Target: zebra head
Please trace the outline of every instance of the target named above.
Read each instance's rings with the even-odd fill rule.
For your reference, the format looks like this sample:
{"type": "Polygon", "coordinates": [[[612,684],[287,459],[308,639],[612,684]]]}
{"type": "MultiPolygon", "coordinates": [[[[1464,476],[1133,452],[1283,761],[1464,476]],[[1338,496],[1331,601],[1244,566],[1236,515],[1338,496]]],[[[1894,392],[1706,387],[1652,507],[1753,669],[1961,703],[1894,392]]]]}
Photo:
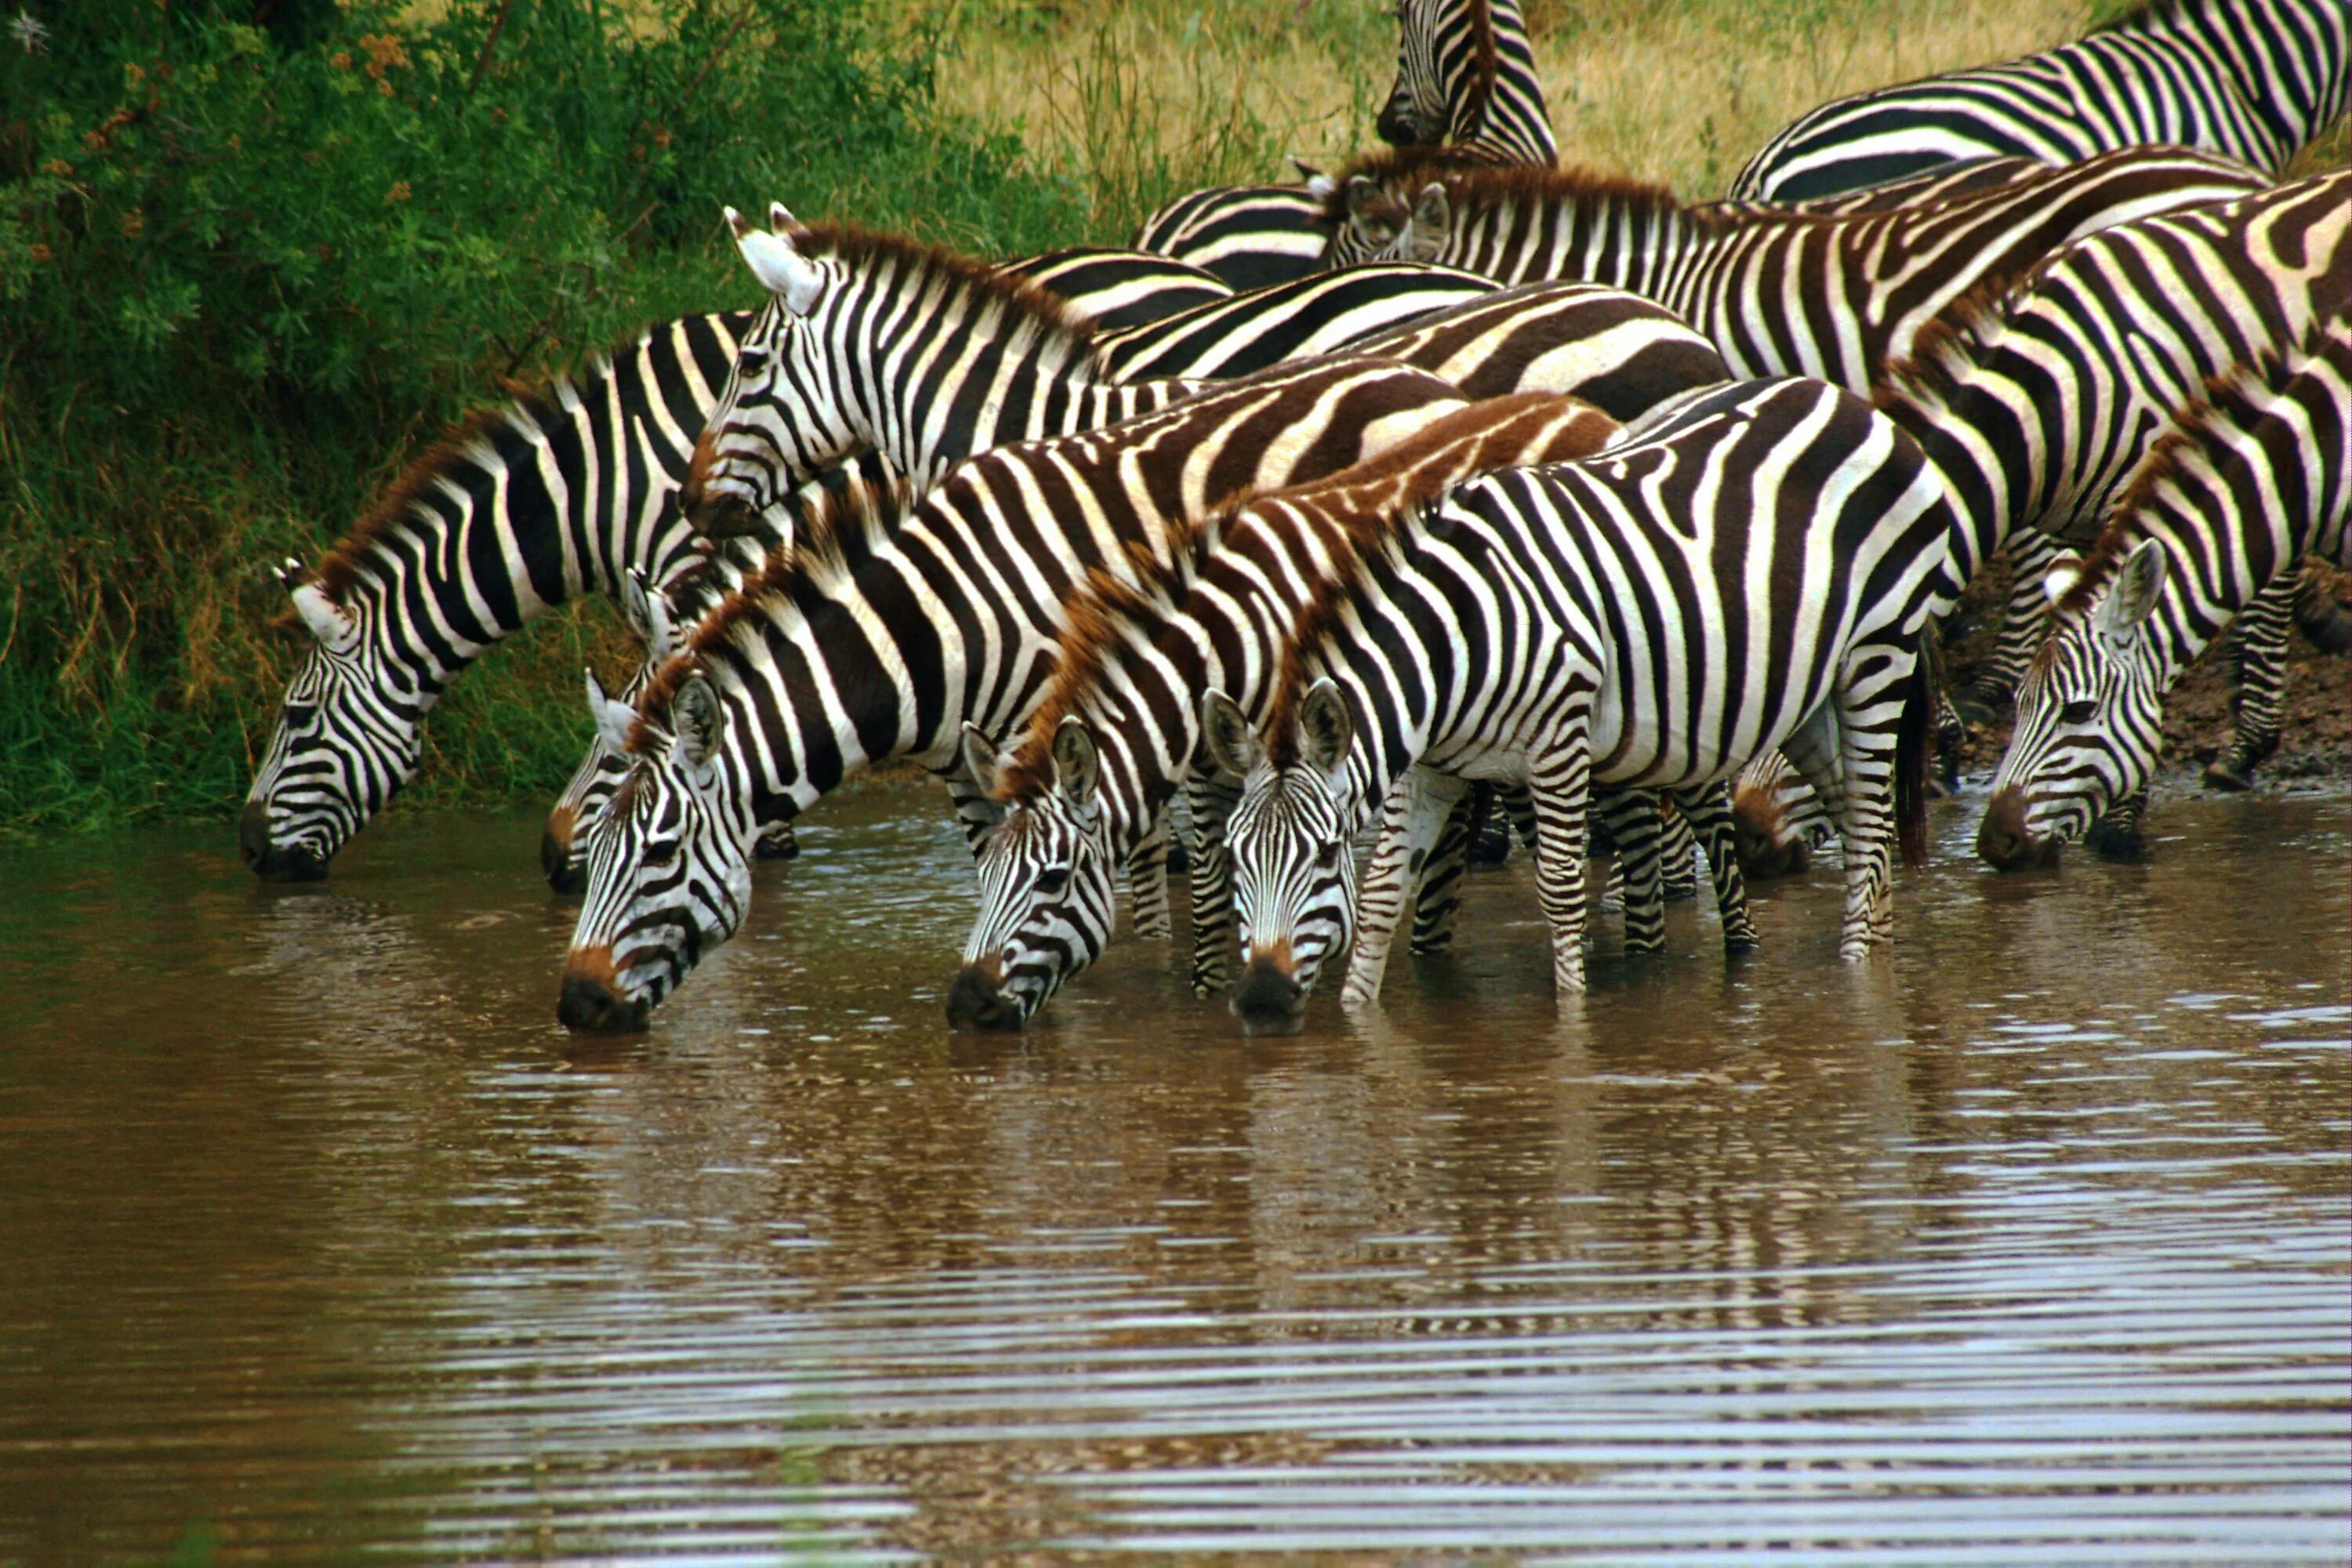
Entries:
{"type": "Polygon", "coordinates": [[[559,1020],[577,1032],[618,1033],[642,1029],[652,1008],[678,985],[705,952],[733,935],[747,910],[751,889],[748,812],[736,808],[720,758],[730,718],[707,679],[698,673],[682,681],[670,699],[668,733],[640,721],[635,750],[621,784],[586,830],[587,889],[565,966],[558,1010],[559,1020]]]}
{"type": "Polygon", "coordinates": [[[681,498],[690,521],[704,534],[725,537],[756,531],[760,515],[800,485],[867,444],[865,437],[852,427],[835,384],[837,367],[824,340],[830,306],[845,292],[843,268],[827,258],[804,257],[795,246],[804,229],[781,204],[771,206],[772,231],[756,229],[731,206],[725,213],[747,264],[772,299],[739,340],[736,362],[696,447],[681,498]]]}
{"type": "MultiPolygon", "coordinates": [[[[1098,802],[1099,758],[1096,742],[1082,720],[1072,714],[1057,726],[1050,751],[1051,776],[1011,800],[978,858],[981,909],[948,1000],[948,1022],[959,1030],[1020,1028],[1065,981],[1097,958],[1110,937],[1114,916],[1112,857],[1098,802]]],[[[976,727],[965,724],[962,743],[964,764],[982,789],[994,795],[1003,773],[996,749],[976,727]]]]}
{"type": "Polygon", "coordinates": [[[1248,1035],[1295,1033],[1303,1024],[1304,1002],[1325,960],[1344,947],[1351,935],[1356,902],[1356,868],[1348,840],[1355,790],[1345,763],[1355,724],[1338,686],[1327,679],[1317,682],[1299,701],[1295,735],[1275,735],[1263,746],[1236,703],[1214,689],[1202,700],[1203,741],[1215,765],[1244,779],[1242,793],[1225,828],[1244,967],[1231,1006],[1248,1035]]]}
{"type": "Polygon", "coordinates": [[[2055,863],[2062,845],[2078,838],[2110,805],[2138,792],[2153,771],[2162,742],[2161,649],[2150,619],[2167,573],[2162,542],[2149,538],[2132,549],[2113,578],[2083,605],[2068,603],[2081,567],[2071,556],[2053,563],[2044,587],[2062,614],[2018,692],[2014,730],[1976,840],[1979,857],[2002,870],[2055,863]]]}
{"type": "Polygon", "coordinates": [[[645,657],[616,700],[607,696],[592,668],[585,674],[592,734],[589,749],[548,816],[541,845],[541,867],[554,892],[578,894],[586,885],[585,829],[618,787],[629,766],[625,742],[635,719],[635,704],[656,671],[676,651],[677,639],[665,598],[648,584],[642,570],[633,567],[625,574],[620,596],[625,618],[645,647],[645,657]]]}
{"type": "Polygon", "coordinates": [[[1324,266],[1331,269],[1381,261],[1435,262],[1442,254],[1451,232],[1450,201],[1442,184],[1431,181],[1409,205],[1402,196],[1367,175],[1351,175],[1345,189],[1346,219],[1335,228],[1326,248],[1324,266]]]}
{"type": "MultiPolygon", "coordinates": [[[[1400,31],[1397,77],[1389,96],[1376,121],[1376,134],[1388,144],[1403,147],[1434,145],[1447,141],[1453,130],[1453,95],[1449,90],[1447,62],[1442,58],[1449,44],[1458,57],[1465,38],[1466,12],[1471,8],[1461,0],[1398,0],[1393,11],[1400,31]]],[[[1459,57],[1453,63],[1456,73],[1465,68],[1459,57]]]]}
{"type": "Polygon", "coordinates": [[[422,743],[422,720],[435,697],[402,662],[384,657],[380,640],[368,635],[366,606],[348,607],[337,603],[290,558],[277,574],[313,643],[288,688],[280,715],[239,816],[239,842],[244,861],[265,880],[301,881],[323,879],[329,859],[407,782],[418,763],[422,743]]]}

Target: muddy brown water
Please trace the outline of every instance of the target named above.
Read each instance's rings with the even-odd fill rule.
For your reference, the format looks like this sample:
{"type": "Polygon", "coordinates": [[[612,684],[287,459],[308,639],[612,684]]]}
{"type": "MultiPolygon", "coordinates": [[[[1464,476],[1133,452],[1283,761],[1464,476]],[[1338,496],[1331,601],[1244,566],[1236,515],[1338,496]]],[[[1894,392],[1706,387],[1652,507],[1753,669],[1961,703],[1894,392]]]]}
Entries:
{"type": "Polygon", "coordinates": [[[860,1558],[1054,1548],[1197,1553],[1343,1549],[1370,1562],[1501,1554],[1651,1563],[2331,1563],[2352,1558],[2347,813],[2343,796],[2170,803],[2156,865],[1997,878],[1967,858],[1974,803],[1938,806],[1936,864],[1899,881],[1895,952],[1854,973],[1834,963],[1838,887],[1822,871],[1761,904],[1765,952],[1727,973],[1707,917],[1677,906],[1664,957],[1628,966],[1605,917],[1582,1023],[1558,1023],[1526,867],[1479,879],[1457,960],[1392,970],[1388,1011],[1355,1025],[1320,998],[1301,1037],[1252,1042],[1184,993],[1164,949],[1122,943],[1023,1038],[950,1039],[940,1002],[971,908],[970,870],[937,798],[911,784],[854,789],[807,826],[803,860],[764,872],[752,930],[705,965],[642,1040],[580,1045],[551,1021],[570,911],[537,885],[531,820],[394,819],[368,831],[322,889],[260,889],[236,867],[227,826],[0,847],[0,963],[12,1014],[0,1052],[0,1562],[860,1558]]]}

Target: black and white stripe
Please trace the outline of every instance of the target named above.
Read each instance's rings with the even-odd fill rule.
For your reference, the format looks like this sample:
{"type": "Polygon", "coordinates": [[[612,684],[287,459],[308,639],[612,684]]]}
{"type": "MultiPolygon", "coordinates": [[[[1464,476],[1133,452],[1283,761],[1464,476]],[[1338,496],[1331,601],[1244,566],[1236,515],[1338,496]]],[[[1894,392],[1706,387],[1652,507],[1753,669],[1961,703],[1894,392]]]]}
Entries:
{"type": "Polygon", "coordinates": [[[1913,359],[1892,369],[1876,399],[1916,439],[1943,475],[1963,521],[1966,577],[2004,543],[2019,575],[1995,654],[1967,691],[1986,707],[2006,698],[2042,638],[2042,574],[2061,540],[2085,543],[2151,444],[2211,378],[2300,338],[2352,298],[2352,175],[2336,174],[2282,186],[2231,204],[2134,220],[2074,244],[2003,298],[1957,312],[1950,323],[1923,337],[1913,359]]]}
{"type": "Polygon", "coordinates": [[[2144,463],[2087,559],[2061,563],[2043,584],[2057,606],[2057,626],[2019,690],[2017,721],[1977,838],[1979,855],[2002,869],[2047,861],[2114,805],[2143,792],[2161,752],[2164,694],[2237,616],[2278,585],[2293,584],[2296,561],[2307,552],[2347,565],[2347,521],[2352,521],[2352,316],[2339,313],[2319,322],[2293,351],[2242,368],[2214,386],[2209,402],[2189,409],[2144,463]]]}
{"type": "Polygon", "coordinates": [[[1972,289],[2013,280],[2071,239],[2137,217],[2240,196],[2265,187],[2263,177],[2223,158],[2184,151],[2133,149],[1930,205],[1822,217],[1747,206],[1685,207],[1662,188],[1580,172],[1450,171],[1427,178],[1411,167],[1351,178],[1341,196],[1351,215],[1333,250],[1335,262],[1373,256],[1435,262],[1514,284],[1538,279],[1580,279],[1620,287],[1667,305],[1711,339],[1738,375],[1805,374],[1859,392],[1941,311],[1972,289]]]}
{"type": "Polygon", "coordinates": [[[1790,202],[1862,189],[1956,162],[1990,156],[2021,156],[2063,164],[2132,145],[2164,143],[2199,147],[2231,156],[2275,175],[2295,152],[2346,110],[2352,94],[2352,10],[2340,0],[2159,0],[2080,40],[2034,56],[1869,91],[1820,106],[1785,128],[1751,159],[1730,186],[1732,198],[1790,202]]]}
{"type": "MultiPolygon", "coordinates": [[[[631,812],[606,811],[589,830],[589,886],[572,945],[562,1016],[577,1027],[631,1027],[740,921],[735,889],[758,830],[793,816],[874,759],[905,754],[954,779],[962,723],[999,735],[1024,717],[1048,674],[1069,590],[1090,571],[1132,574],[1130,549],[1164,553],[1171,529],[1234,492],[1318,478],[1379,450],[1464,402],[1448,383],[1388,361],[1324,360],[1213,388],[1185,403],[1104,429],[994,448],[956,467],[902,523],[863,516],[808,529],[792,552],[706,621],[646,695],[628,775],[614,800],[632,799],[631,812]]],[[[966,814],[976,838],[984,816],[966,814]]]]}
{"type": "Polygon", "coordinates": [[[1413,876],[1454,798],[1478,778],[1527,782],[1538,810],[1538,890],[1553,935],[1554,979],[1563,995],[1581,992],[1587,800],[1596,782],[1686,792],[1722,782],[1756,753],[1779,744],[1838,812],[1848,847],[1843,957],[1856,960],[1886,934],[1890,838],[1900,813],[1907,854],[1918,847],[1929,700],[1914,673],[1921,627],[1953,597],[1949,508],[1936,473],[1912,441],[1862,399],[1813,381],[1738,384],[1695,397],[1597,458],[1474,479],[1362,557],[1303,620],[1261,732],[1213,693],[1202,722],[1213,755],[1248,778],[1228,828],[1246,962],[1234,1005],[1250,1029],[1296,1027],[1306,989],[1358,925],[1346,998],[1370,1003],[1413,876]],[[1359,899],[1350,896],[1346,838],[1378,810],[1382,830],[1359,899]],[[1898,748],[1918,764],[1895,789],[1898,748]]]}
{"type": "Polygon", "coordinates": [[[1551,167],[1557,163],[1557,142],[1546,108],[1518,0],[1396,0],[1400,36],[1398,75],[1375,126],[1382,140],[1395,146],[1438,150],[1495,164],[1551,167]]]}

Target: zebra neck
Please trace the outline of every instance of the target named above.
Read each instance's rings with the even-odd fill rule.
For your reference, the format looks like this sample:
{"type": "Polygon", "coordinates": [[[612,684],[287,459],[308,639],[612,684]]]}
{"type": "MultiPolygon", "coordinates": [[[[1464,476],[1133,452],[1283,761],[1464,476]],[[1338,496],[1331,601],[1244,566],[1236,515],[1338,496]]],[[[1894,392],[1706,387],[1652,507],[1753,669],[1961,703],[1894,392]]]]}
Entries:
{"type": "Polygon", "coordinates": [[[1496,57],[1496,71],[1488,91],[1467,95],[1454,106],[1450,142],[1462,153],[1506,165],[1556,166],[1558,147],[1544,103],[1530,44],[1517,0],[1491,0],[1489,14],[1496,57]]]}
{"type": "Polygon", "coordinates": [[[1914,438],[1942,479],[1955,517],[1953,552],[1961,584],[1969,582],[2017,526],[2039,521],[2055,508],[2064,476],[2052,460],[2053,449],[2079,449],[2084,443],[2072,437],[2078,413],[2063,397],[2039,395],[2032,384],[1980,372],[1944,390],[1881,389],[1880,405],[1891,419],[1914,438]]]}
{"type": "Polygon", "coordinates": [[[2347,55],[2347,32],[2352,32],[2341,0],[2188,0],[2167,14],[2153,10],[2140,26],[2151,34],[2179,38],[2184,47],[2234,67],[2242,61],[2254,79],[2237,97],[2237,107],[2256,120],[2273,143],[2263,166],[2273,174],[2352,102],[2352,56],[2347,55]],[[2300,47],[2306,39],[2315,47],[2307,53],[2300,47]]]}

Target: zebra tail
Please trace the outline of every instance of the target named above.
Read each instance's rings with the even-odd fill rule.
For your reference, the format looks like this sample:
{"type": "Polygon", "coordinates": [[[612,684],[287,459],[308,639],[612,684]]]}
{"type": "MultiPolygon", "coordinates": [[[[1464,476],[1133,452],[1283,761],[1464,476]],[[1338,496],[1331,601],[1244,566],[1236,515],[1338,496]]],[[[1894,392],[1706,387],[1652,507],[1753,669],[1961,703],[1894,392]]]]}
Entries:
{"type": "Polygon", "coordinates": [[[1938,639],[1931,628],[1922,636],[1919,653],[1907,684],[1898,724],[1895,768],[1895,805],[1899,850],[1906,868],[1916,868],[1927,863],[1928,847],[1927,809],[1934,755],[1938,689],[1941,684],[1941,660],[1937,648],[1938,639]]]}

